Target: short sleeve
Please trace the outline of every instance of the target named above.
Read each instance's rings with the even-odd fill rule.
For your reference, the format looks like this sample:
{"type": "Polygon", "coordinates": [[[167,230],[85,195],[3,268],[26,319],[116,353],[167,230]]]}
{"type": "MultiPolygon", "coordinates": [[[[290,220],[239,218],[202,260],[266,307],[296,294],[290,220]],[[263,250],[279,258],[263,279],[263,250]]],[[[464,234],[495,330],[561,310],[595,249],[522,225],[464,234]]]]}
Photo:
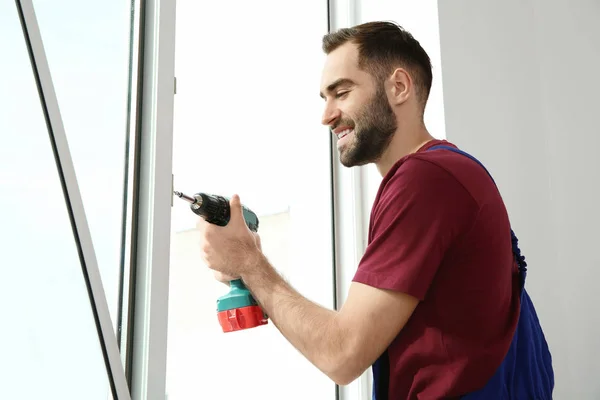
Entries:
{"type": "Polygon", "coordinates": [[[418,158],[410,158],[400,166],[384,185],[372,209],[370,229],[370,240],[364,255],[360,262],[353,280],[374,287],[399,291],[423,300],[440,265],[448,250],[456,239],[471,226],[477,214],[477,204],[468,192],[454,176],[437,164],[418,158]]]}

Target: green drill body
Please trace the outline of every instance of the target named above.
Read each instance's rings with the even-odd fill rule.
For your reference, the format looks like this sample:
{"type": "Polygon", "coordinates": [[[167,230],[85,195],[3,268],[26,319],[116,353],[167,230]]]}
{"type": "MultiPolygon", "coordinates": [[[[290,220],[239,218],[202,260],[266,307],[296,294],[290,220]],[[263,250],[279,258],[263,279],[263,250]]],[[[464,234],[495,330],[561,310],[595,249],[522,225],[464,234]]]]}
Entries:
{"type": "MultiPolygon", "coordinates": [[[[221,324],[225,332],[253,327],[266,324],[267,317],[240,278],[229,282],[231,291],[217,299],[217,310],[221,324]]],[[[180,192],[173,192],[179,197],[191,203],[190,208],[195,214],[200,216],[208,222],[221,226],[226,226],[230,219],[230,212],[229,199],[222,196],[198,193],[193,196],[187,196],[180,192]]],[[[257,232],[259,223],[258,217],[253,211],[242,205],[243,216],[248,227],[252,232],[257,232]]]]}

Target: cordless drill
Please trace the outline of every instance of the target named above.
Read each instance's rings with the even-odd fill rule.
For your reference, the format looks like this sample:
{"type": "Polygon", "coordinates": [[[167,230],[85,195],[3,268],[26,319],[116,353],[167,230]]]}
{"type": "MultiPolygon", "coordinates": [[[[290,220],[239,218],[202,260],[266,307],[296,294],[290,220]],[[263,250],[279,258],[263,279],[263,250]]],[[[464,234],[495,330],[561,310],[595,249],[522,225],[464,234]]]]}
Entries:
{"type": "MultiPolygon", "coordinates": [[[[240,278],[229,282],[231,291],[217,299],[217,313],[219,322],[224,332],[228,332],[252,328],[268,323],[268,318],[244,284],[240,278]]],[[[193,196],[189,196],[174,190],[176,196],[190,203],[191,211],[208,222],[221,226],[226,226],[230,219],[230,207],[229,200],[222,196],[198,193],[193,196]]],[[[242,204],[243,216],[248,227],[252,232],[257,232],[259,223],[256,214],[242,204]]]]}

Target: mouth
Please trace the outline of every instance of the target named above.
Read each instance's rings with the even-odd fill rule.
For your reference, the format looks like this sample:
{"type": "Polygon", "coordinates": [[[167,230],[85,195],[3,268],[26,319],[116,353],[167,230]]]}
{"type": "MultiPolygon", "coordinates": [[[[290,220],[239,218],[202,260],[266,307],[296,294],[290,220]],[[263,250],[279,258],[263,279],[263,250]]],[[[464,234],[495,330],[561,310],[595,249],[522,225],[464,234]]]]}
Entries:
{"type": "Polygon", "coordinates": [[[345,146],[354,134],[354,129],[346,129],[335,133],[338,139],[337,142],[337,146],[340,150],[345,147],[345,146]]]}
{"type": "Polygon", "coordinates": [[[340,140],[345,137],[354,132],[354,130],[350,128],[346,128],[346,129],[338,131],[335,132],[335,133],[337,137],[339,141],[340,140]]]}

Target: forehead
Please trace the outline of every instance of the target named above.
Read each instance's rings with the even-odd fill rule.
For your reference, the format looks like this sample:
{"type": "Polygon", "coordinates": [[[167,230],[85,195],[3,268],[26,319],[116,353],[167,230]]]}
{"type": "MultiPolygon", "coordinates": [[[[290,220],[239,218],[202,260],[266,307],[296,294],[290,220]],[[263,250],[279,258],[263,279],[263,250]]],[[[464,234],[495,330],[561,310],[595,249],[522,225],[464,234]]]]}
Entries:
{"type": "Polygon", "coordinates": [[[327,55],[322,73],[321,82],[321,90],[324,94],[328,85],[339,79],[350,79],[357,82],[360,78],[361,72],[358,67],[358,51],[357,46],[353,43],[346,43],[327,55]]]}

